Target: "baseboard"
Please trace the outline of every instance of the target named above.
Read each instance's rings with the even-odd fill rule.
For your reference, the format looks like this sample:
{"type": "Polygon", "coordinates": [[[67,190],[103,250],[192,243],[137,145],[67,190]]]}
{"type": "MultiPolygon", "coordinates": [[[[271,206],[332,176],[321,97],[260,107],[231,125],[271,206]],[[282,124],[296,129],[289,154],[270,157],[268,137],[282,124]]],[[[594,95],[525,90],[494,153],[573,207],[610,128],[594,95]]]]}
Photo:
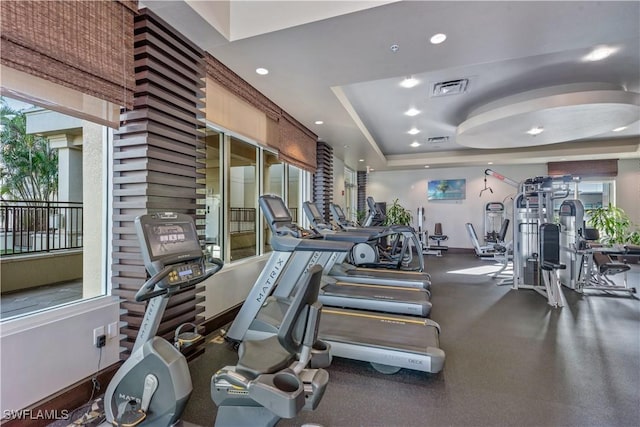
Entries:
{"type": "Polygon", "coordinates": [[[238,314],[243,303],[240,303],[207,320],[206,320],[200,325],[204,327],[205,331],[204,335],[208,335],[213,332],[232,322],[238,314]]]}
{"type": "MultiPolygon", "coordinates": [[[[23,411],[24,416],[20,419],[5,420],[0,423],[3,427],[45,427],[56,420],[51,418],[60,418],[65,416],[89,401],[92,397],[93,383],[92,376],[84,379],[30,406],[23,411]]],[[[97,379],[100,385],[100,390],[94,394],[98,395],[103,394],[112,377],[120,366],[122,362],[118,362],[100,371],[97,375],[97,379]]]]}
{"type": "Polygon", "coordinates": [[[449,247],[447,253],[456,254],[475,254],[475,250],[470,248],[453,248],[449,247]]]}
{"type": "MultiPolygon", "coordinates": [[[[24,409],[22,419],[2,420],[0,424],[3,427],[45,427],[55,421],[52,417],[63,417],[88,402],[92,395],[93,383],[92,376],[84,379],[24,409]]],[[[205,334],[209,334],[233,321],[243,304],[239,304],[207,320],[201,324],[205,330],[205,334]]],[[[100,371],[97,375],[100,388],[96,395],[103,394],[112,378],[122,363],[118,362],[100,371]]],[[[192,357],[187,356],[189,360],[195,358],[201,354],[204,349],[193,353],[192,357]]]]}

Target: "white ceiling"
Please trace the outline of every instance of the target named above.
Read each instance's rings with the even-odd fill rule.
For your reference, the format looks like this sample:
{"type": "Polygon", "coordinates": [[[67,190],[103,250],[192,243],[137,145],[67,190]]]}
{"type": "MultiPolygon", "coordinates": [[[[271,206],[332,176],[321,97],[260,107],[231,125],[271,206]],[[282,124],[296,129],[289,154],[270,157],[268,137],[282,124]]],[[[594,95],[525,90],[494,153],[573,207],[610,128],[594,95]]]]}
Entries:
{"type": "Polygon", "coordinates": [[[205,49],[335,148],[333,152],[349,166],[363,171],[368,166],[377,170],[469,165],[527,163],[581,159],[640,157],[640,2],[516,1],[402,1],[398,2],[318,1],[181,1],[141,1],[141,5],[150,8],[187,37],[205,49]],[[468,78],[467,90],[463,94],[431,97],[433,83],[468,78]],[[583,59],[595,47],[605,45],[617,50],[603,61],[589,62],[583,59]],[[407,75],[416,78],[420,83],[409,90],[398,85],[407,75]],[[436,46],[428,42],[434,33],[447,33],[447,41],[436,46]],[[544,132],[534,138],[524,132],[534,126],[544,127],[544,132]],[[428,137],[448,136],[446,143],[426,143],[428,137]],[[402,114],[412,106],[422,112],[412,118],[402,114]],[[269,74],[263,77],[254,72],[257,67],[268,68],[269,74]],[[413,126],[421,131],[415,137],[407,133],[413,126]],[[625,124],[628,128],[617,133],[612,130],[625,124]],[[422,144],[415,148],[408,145],[415,141],[422,144]]]}

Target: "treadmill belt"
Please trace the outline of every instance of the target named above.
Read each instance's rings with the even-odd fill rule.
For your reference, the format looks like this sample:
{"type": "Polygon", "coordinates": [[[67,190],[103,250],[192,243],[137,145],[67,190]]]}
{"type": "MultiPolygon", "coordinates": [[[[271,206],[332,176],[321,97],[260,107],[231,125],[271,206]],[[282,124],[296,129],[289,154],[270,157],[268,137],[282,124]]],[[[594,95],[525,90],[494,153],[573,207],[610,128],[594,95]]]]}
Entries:
{"type": "Polygon", "coordinates": [[[404,271],[406,272],[385,270],[369,268],[355,268],[351,269],[347,269],[345,273],[350,276],[373,277],[390,279],[391,280],[429,280],[428,274],[421,272],[404,271]]]}
{"type": "Polygon", "coordinates": [[[409,288],[405,287],[401,288],[381,285],[365,285],[353,284],[341,282],[323,285],[323,295],[353,297],[351,298],[379,299],[394,302],[423,303],[430,300],[427,292],[417,288],[409,288]]]}
{"type": "Polygon", "coordinates": [[[438,330],[429,320],[404,316],[363,311],[342,309],[330,307],[323,307],[319,329],[319,338],[325,340],[342,342],[395,350],[424,354],[429,346],[439,348],[438,330]]]}

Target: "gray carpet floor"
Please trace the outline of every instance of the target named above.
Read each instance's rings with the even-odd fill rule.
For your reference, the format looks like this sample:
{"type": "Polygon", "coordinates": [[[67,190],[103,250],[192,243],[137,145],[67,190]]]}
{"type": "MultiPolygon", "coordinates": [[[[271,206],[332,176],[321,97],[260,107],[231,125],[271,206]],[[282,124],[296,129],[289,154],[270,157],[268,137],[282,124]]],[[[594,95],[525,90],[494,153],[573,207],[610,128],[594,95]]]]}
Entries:
{"type": "MultiPolygon", "coordinates": [[[[403,369],[395,375],[382,375],[366,363],[335,358],[329,369],[330,380],[325,396],[316,411],[303,413],[295,419],[281,421],[281,426],[298,426],[306,423],[330,426],[640,426],[640,300],[625,297],[581,295],[564,288],[567,304],[562,310],[549,307],[543,297],[533,291],[512,289],[499,285],[488,275],[499,267],[470,255],[447,254],[442,257],[427,257],[427,267],[432,276],[432,318],[441,325],[440,346],[447,353],[444,371],[433,375],[403,369]]],[[[203,426],[213,426],[216,409],[210,398],[210,378],[217,369],[236,362],[236,354],[214,336],[209,338],[205,354],[190,364],[194,391],[183,418],[188,422],[203,426]]],[[[629,276],[630,283],[638,288],[638,265],[629,276]]]]}

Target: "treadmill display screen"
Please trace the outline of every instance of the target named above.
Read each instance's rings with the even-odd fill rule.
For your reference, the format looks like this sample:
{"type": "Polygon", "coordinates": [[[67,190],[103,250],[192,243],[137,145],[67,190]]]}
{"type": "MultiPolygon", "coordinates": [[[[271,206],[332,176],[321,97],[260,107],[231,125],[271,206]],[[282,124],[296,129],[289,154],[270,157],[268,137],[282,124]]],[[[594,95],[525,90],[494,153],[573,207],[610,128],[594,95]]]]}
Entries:
{"type": "Polygon", "coordinates": [[[309,203],[309,208],[314,219],[322,219],[322,216],[316,204],[314,203],[309,203]]]}
{"type": "Polygon", "coordinates": [[[197,234],[192,222],[173,222],[171,223],[149,223],[145,224],[145,231],[147,238],[149,252],[152,259],[178,256],[182,254],[196,252],[201,250],[197,234]]]}
{"type": "Polygon", "coordinates": [[[282,199],[277,199],[268,199],[268,205],[274,217],[274,221],[291,221],[291,217],[282,199]]]}

